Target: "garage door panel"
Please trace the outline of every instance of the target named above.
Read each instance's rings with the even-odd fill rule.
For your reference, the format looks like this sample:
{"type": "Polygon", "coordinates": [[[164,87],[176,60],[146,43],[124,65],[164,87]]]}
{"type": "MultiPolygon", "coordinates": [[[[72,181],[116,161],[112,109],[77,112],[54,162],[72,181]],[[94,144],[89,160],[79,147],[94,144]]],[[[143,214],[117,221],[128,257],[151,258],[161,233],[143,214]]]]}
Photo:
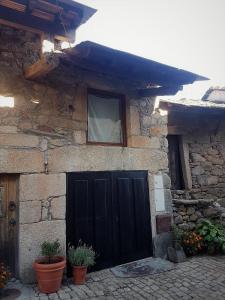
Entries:
{"type": "Polygon", "coordinates": [[[76,180],[75,182],[74,193],[74,198],[72,199],[73,203],[72,207],[74,211],[73,216],[73,220],[74,218],[76,219],[76,223],[73,222],[75,231],[75,236],[80,238],[75,241],[76,244],[81,240],[87,243],[91,243],[93,242],[93,238],[92,229],[91,231],[93,220],[93,216],[91,207],[91,203],[89,197],[91,193],[91,188],[88,180],[76,180]]]}
{"type": "Polygon", "coordinates": [[[136,237],[137,253],[140,257],[141,256],[149,255],[148,249],[151,249],[149,244],[151,233],[151,224],[149,214],[150,214],[150,210],[148,198],[148,188],[146,184],[146,180],[142,178],[135,178],[137,179],[133,179],[134,194],[135,204],[135,213],[136,237]]]}
{"type": "Polygon", "coordinates": [[[109,194],[109,187],[110,183],[108,179],[98,179],[94,181],[94,242],[93,246],[94,246],[96,251],[101,259],[105,263],[106,260],[111,259],[112,251],[112,244],[109,240],[109,236],[111,235],[111,214],[110,216],[111,207],[109,199],[110,195],[109,194]]]}
{"type": "Polygon", "coordinates": [[[132,194],[132,190],[131,182],[129,178],[122,178],[118,177],[116,186],[118,194],[117,195],[119,220],[118,224],[119,228],[118,227],[119,235],[119,244],[120,262],[124,262],[127,260],[131,259],[132,252],[134,251],[135,245],[134,210],[134,206],[132,194]]]}
{"type": "Polygon", "coordinates": [[[68,174],[67,187],[67,214],[66,218],[67,224],[67,244],[70,243],[76,246],[80,239],[92,246],[96,251],[98,255],[97,263],[94,270],[96,270],[146,257],[152,253],[150,221],[149,196],[148,192],[147,171],[115,171],[113,172],[76,172],[68,174]]]}

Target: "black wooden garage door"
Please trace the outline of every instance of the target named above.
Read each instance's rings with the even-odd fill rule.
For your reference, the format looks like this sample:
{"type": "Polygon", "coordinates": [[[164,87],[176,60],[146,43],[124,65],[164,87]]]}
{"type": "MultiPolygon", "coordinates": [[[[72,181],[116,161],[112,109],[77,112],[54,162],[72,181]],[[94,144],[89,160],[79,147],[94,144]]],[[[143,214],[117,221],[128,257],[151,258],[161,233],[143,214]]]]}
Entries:
{"type": "Polygon", "coordinates": [[[150,256],[152,255],[152,244],[150,214],[148,186],[147,175],[146,171],[118,171],[114,172],[83,172],[69,173],[67,183],[67,243],[77,246],[79,239],[92,246],[99,253],[95,270],[105,268],[150,256]]]}

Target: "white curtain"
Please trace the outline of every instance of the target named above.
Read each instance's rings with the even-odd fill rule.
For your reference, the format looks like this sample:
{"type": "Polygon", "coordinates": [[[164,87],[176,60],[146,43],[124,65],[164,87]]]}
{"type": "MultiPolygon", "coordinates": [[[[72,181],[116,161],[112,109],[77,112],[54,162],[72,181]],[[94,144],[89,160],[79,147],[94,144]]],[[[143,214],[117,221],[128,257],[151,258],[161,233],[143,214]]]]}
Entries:
{"type": "Polygon", "coordinates": [[[88,141],[94,142],[117,143],[122,143],[122,133],[120,113],[120,99],[114,98],[104,98],[89,94],[88,99],[88,141]]]}

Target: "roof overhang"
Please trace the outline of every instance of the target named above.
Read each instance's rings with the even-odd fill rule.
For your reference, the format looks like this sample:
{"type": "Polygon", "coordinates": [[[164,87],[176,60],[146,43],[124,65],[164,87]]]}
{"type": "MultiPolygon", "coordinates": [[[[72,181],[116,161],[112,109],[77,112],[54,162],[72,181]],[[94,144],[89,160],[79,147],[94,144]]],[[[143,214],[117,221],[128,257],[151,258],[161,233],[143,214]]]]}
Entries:
{"type": "Polygon", "coordinates": [[[198,113],[207,114],[216,113],[220,114],[221,113],[225,113],[225,104],[218,104],[210,102],[206,102],[201,100],[196,100],[183,99],[179,100],[160,100],[159,104],[159,108],[170,112],[177,113],[198,113]]]}
{"type": "Polygon", "coordinates": [[[72,0],[0,0],[0,23],[18,28],[30,30],[39,33],[47,33],[53,35],[56,39],[67,40],[74,43],[76,29],[82,24],[86,22],[96,11],[96,10],[72,0]]]}
{"type": "Polygon", "coordinates": [[[122,78],[126,78],[126,80],[133,80],[134,78],[145,83],[145,87],[137,92],[143,97],[146,96],[174,95],[183,88],[183,85],[190,84],[196,81],[204,80],[208,80],[208,78],[201,76],[197,74],[173,67],[151,60],[125,52],[117,50],[98,44],[89,41],[85,41],[73,48],[65,50],[65,52],[71,61],[71,63],[86,69],[104,74],[115,76],[122,78]]]}

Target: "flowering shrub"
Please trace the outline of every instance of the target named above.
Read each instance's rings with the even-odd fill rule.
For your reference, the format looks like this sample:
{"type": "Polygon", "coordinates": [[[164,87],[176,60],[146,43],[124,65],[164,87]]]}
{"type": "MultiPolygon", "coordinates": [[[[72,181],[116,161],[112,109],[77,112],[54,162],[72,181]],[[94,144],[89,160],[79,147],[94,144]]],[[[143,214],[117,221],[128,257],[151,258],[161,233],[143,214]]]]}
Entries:
{"type": "Polygon", "coordinates": [[[0,289],[3,289],[7,283],[10,278],[10,274],[11,275],[7,267],[2,263],[0,263],[0,289]]]}
{"type": "Polygon", "coordinates": [[[203,250],[203,240],[202,236],[194,231],[184,231],[183,233],[182,242],[182,246],[187,256],[195,255],[199,253],[203,250]]]}
{"type": "Polygon", "coordinates": [[[203,238],[205,248],[209,255],[210,254],[221,253],[225,254],[225,229],[224,225],[217,223],[213,223],[212,221],[208,220],[204,220],[197,226],[196,230],[203,238]]]}

